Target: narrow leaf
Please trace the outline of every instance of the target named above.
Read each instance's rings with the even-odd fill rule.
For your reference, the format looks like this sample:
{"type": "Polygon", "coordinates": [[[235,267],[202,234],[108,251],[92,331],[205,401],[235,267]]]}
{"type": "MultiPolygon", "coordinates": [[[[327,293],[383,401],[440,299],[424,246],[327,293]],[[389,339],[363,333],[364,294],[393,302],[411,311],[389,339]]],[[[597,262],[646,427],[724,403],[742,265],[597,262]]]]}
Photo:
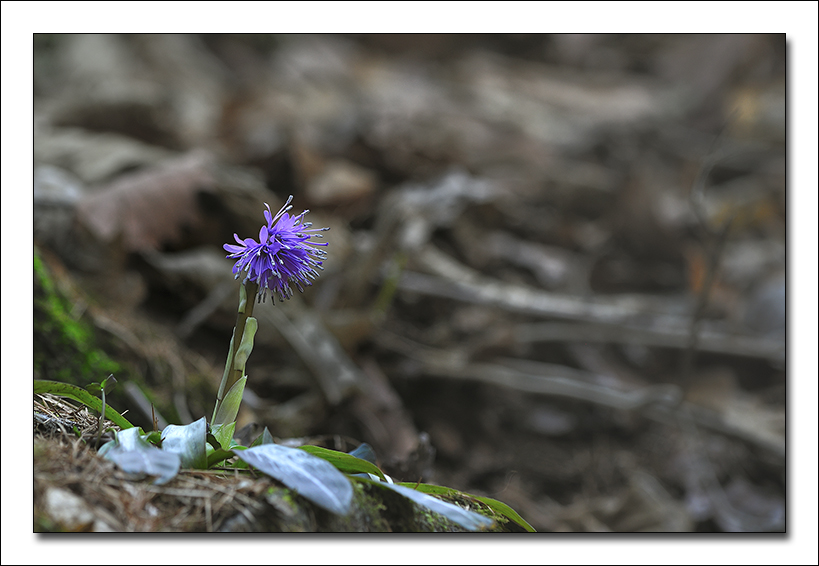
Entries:
{"type": "Polygon", "coordinates": [[[506,517],[520,526],[528,532],[538,532],[513,509],[508,505],[500,501],[488,497],[472,495],[474,498],[482,502],[491,508],[495,512],[500,514],[506,517]]]}
{"type": "Polygon", "coordinates": [[[220,449],[216,449],[208,454],[207,459],[207,467],[210,468],[219,463],[225,460],[234,456],[233,452],[220,449]]]}
{"type": "MultiPolygon", "coordinates": [[[[34,380],[34,393],[39,394],[46,393],[73,399],[98,412],[102,410],[102,403],[101,399],[91,394],[82,388],[70,384],[45,380],[34,380]]],[[[124,430],[132,428],[133,425],[108,404],[105,411],[105,418],[111,421],[124,430]]]]}
{"type": "MultiPolygon", "coordinates": [[[[223,375],[217,395],[217,399],[223,399],[225,392],[225,388],[233,367],[233,348],[236,329],[234,328],[230,343],[223,375]]],[[[218,410],[218,402],[216,408],[218,410]]],[[[215,411],[214,413],[214,419],[215,417],[215,411]]]]}
{"type": "Polygon", "coordinates": [[[508,505],[500,501],[488,497],[475,495],[459,491],[451,488],[429,484],[416,484],[412,482],[401,482],[399,485],[412,488],[423,493],[439,495],[467,497],[480,501],[489,507],[492,511],[509,519],[517,524],[529,532],[536,532],[536,530],[515,511],[508,505]]]}
{"type": "Polygon", "coordinates": [[[281,482],[315,504],[331,512],[345,516],[349,511],[353,495],[352,485],[345,475],[324,459],[314,456],[303,450],[281,446],[276,444],[266,444],[244,450],[235,450],[234,454],[244,461],[281,482]]]}
{"type": "Polygon", "coordinates": [[[242,399],[244,387],[248,376],[244,376],[231,387],[221,404],[213,419],[212,426],[223,424],[227,424],[234,423],[239,410],[242,399]]]}
{"type": "Polygon", "coordinates": [[[298,448],[313,455],[321,458],[329,462],[342,472],[350,474],[361,473],[373,474],[383,481],[387,481],[382,471],[376,466],[366,460],[345,453],[316,446],[305,445],[298,448]]]}
{"type": "Polygon", "coordinates": [[[205,416],[194,422],[184,426],[168,425],[162,432],[162,450],[177,454],[181,462],[181,466],[185,468],[206,469],[207,465],[206,443],[207,427],[205,416]]]}
{"type": "Polygon", "coordinates": [[[258,328],[258,321],[253,317],[248,317],[245,322],[245,326],[240,345],[237,349],[233,363],[234,370],[240,371],[244,374],[247,360],[252,352],[254,342],[254,338],[258,328]]]}

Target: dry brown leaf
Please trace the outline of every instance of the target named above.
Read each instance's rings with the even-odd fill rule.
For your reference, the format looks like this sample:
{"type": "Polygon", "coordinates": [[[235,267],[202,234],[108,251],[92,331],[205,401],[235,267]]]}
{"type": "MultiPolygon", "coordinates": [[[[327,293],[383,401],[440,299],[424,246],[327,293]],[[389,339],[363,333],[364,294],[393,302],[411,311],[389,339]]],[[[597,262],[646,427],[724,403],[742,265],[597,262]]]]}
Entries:
{"type": "Polygon", "coordinates": [[[214,181],[209,168],[211,159],[202,152],[194,152],[169,161],[155,168],[120,177],[105,188],[84,199],[78,207],[79,220],[100,239],[106,242],[112,241],[122,233],[125,248],[129,251],[158,249],[161,243],[178,239],[184,226],[194,228],[201,220],[196,203],[196,193],[201,190],[212,188],[214,181]]]}

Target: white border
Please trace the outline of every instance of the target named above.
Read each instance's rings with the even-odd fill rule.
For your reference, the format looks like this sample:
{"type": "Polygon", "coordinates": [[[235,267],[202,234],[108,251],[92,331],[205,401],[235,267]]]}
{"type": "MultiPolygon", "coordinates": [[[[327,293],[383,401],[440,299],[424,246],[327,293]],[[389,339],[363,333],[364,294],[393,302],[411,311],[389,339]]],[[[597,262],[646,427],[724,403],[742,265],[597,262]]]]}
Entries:
{"type": "Polygon", "coordinates": [[[152,561],[187,563],[233,562],[228,545],[242,550],[241,564],[326,562],[342,564],[461,563],[556,563],[665,564],[680,563],[817,564],[817,236],[817,4],[813,2],[673,2],[661,3],[639,2],[391,2],[155,2],[2,2],[2,236],[2,471],[2,563],[126,563],[152,561]],[[533,32],[784,32],[788,33],[790,158],[789,185],[789,437],[788,537],[757,536],[653,537],[574,535],[494,538],[393,536],[227,538],[218,536],[129,538],[38,537],[31,533],[31,478],[29,419],[23,400],[30,392],[26,367],[31,349],[31,324],[21,332],[17,322],[30,320],[32,207],[31,198],[31,34],[35,32],[103,32],[533,32]]]}

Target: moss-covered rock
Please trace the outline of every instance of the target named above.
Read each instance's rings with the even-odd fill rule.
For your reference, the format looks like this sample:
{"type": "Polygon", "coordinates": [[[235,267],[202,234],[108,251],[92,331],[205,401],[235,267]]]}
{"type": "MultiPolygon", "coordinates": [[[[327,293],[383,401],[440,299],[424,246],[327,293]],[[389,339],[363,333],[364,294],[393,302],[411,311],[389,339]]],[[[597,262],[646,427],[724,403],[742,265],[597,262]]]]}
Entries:
{"type": "MultiPolygon", "coordinates": [[[[350,512],[344,516],[333,514],[314,505],[294,492],[285,488],[271,487],[265,492],[263,508],[257,509],[252,513],[253,521],[249,520],[246,513],[237,515],[225,522],[221,530],[233,532],[468,532],[465,528],[439,514],[422,507],[393,491],[380,488],[372,483],[353,481],[354,493],[350,512]]],[[[490,511],[477,509],[473,509],[495,520],[495,525],[488,530],[494,532],[521,531],[502,517],[494,514],[490,511]]]]}
{"type": "MultiPolygon", "coordinates": [[[[88,447],[78,446],[76,440],[58,436],[49,438],[35,438],[34,455],[34,532],[76,531],[81,530],[203,532],[209,531],[238,532],[464,532],[463,528],[444,517],[419,506],[395,492],[364,481],[353,480],[354,494],[350,511],[345,517],[328,512],[264,475],[254,475],[186,470],[163,486],[154,485],[150,478],[135,480],[88,447]],[[75,501],[73,514],[61,503],[67,500],[75,501]]],[[[491,531],[516,531],[515,526],[486,511],[496,522],[491,531]]],[[[486,512],[471,505],[465,505],[476,511],[486,512]]]]}
{"type": "Polygon", "coordinates": [[[34,378],[58,381],[83,386],[92,382],[99,382],[110,374],[120,374],[122,367],[97,346],[94,331],[88,323],[72,313],[73,305],[57,288],[51,275],[36,248],[34,254],[33,335],[33,356],[34,378]]]}

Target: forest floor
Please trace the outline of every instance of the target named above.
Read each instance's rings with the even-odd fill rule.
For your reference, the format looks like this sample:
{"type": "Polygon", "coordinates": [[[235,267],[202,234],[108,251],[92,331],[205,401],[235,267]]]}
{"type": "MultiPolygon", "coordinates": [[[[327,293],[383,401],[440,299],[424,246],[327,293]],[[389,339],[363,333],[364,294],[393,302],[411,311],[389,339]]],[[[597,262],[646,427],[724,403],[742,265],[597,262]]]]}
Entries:
{"type": "MultiPolygon", "coordinates": [[[[404,481],[435,483],[505,501],[540,531],[783,531],[785,527],[785,264],[786,250],[785,37],[749,35],[434,36],[34,35],[34,235],[40,266],[55,282],[35,308],[35,378],[88,383],[115,372],[120,384],[109,403],[145,429],[187,423],[211,413],[236,314],[238,288],[222,245],[258,234],[265,202],[276,211],[290,195],[316,227],[327,225],[328,257],[319,280],[289,301],[256,305],[258,331],[239,423],[248,437],[265,426],[279,439],[298,438],[344,451],[364,441],[372,445],[385,472],[404,481]],[[65,323],[81,325],[68,349],[93,344],[79,360],[65,353],[58,330],[40,325],[53,292],[62,297],[65,323]]],[[[184,500],[206,530],[218,512],[193,498],[184,500]]],[[[77,474],[90,456],[69,442],[77,474]]]]}

